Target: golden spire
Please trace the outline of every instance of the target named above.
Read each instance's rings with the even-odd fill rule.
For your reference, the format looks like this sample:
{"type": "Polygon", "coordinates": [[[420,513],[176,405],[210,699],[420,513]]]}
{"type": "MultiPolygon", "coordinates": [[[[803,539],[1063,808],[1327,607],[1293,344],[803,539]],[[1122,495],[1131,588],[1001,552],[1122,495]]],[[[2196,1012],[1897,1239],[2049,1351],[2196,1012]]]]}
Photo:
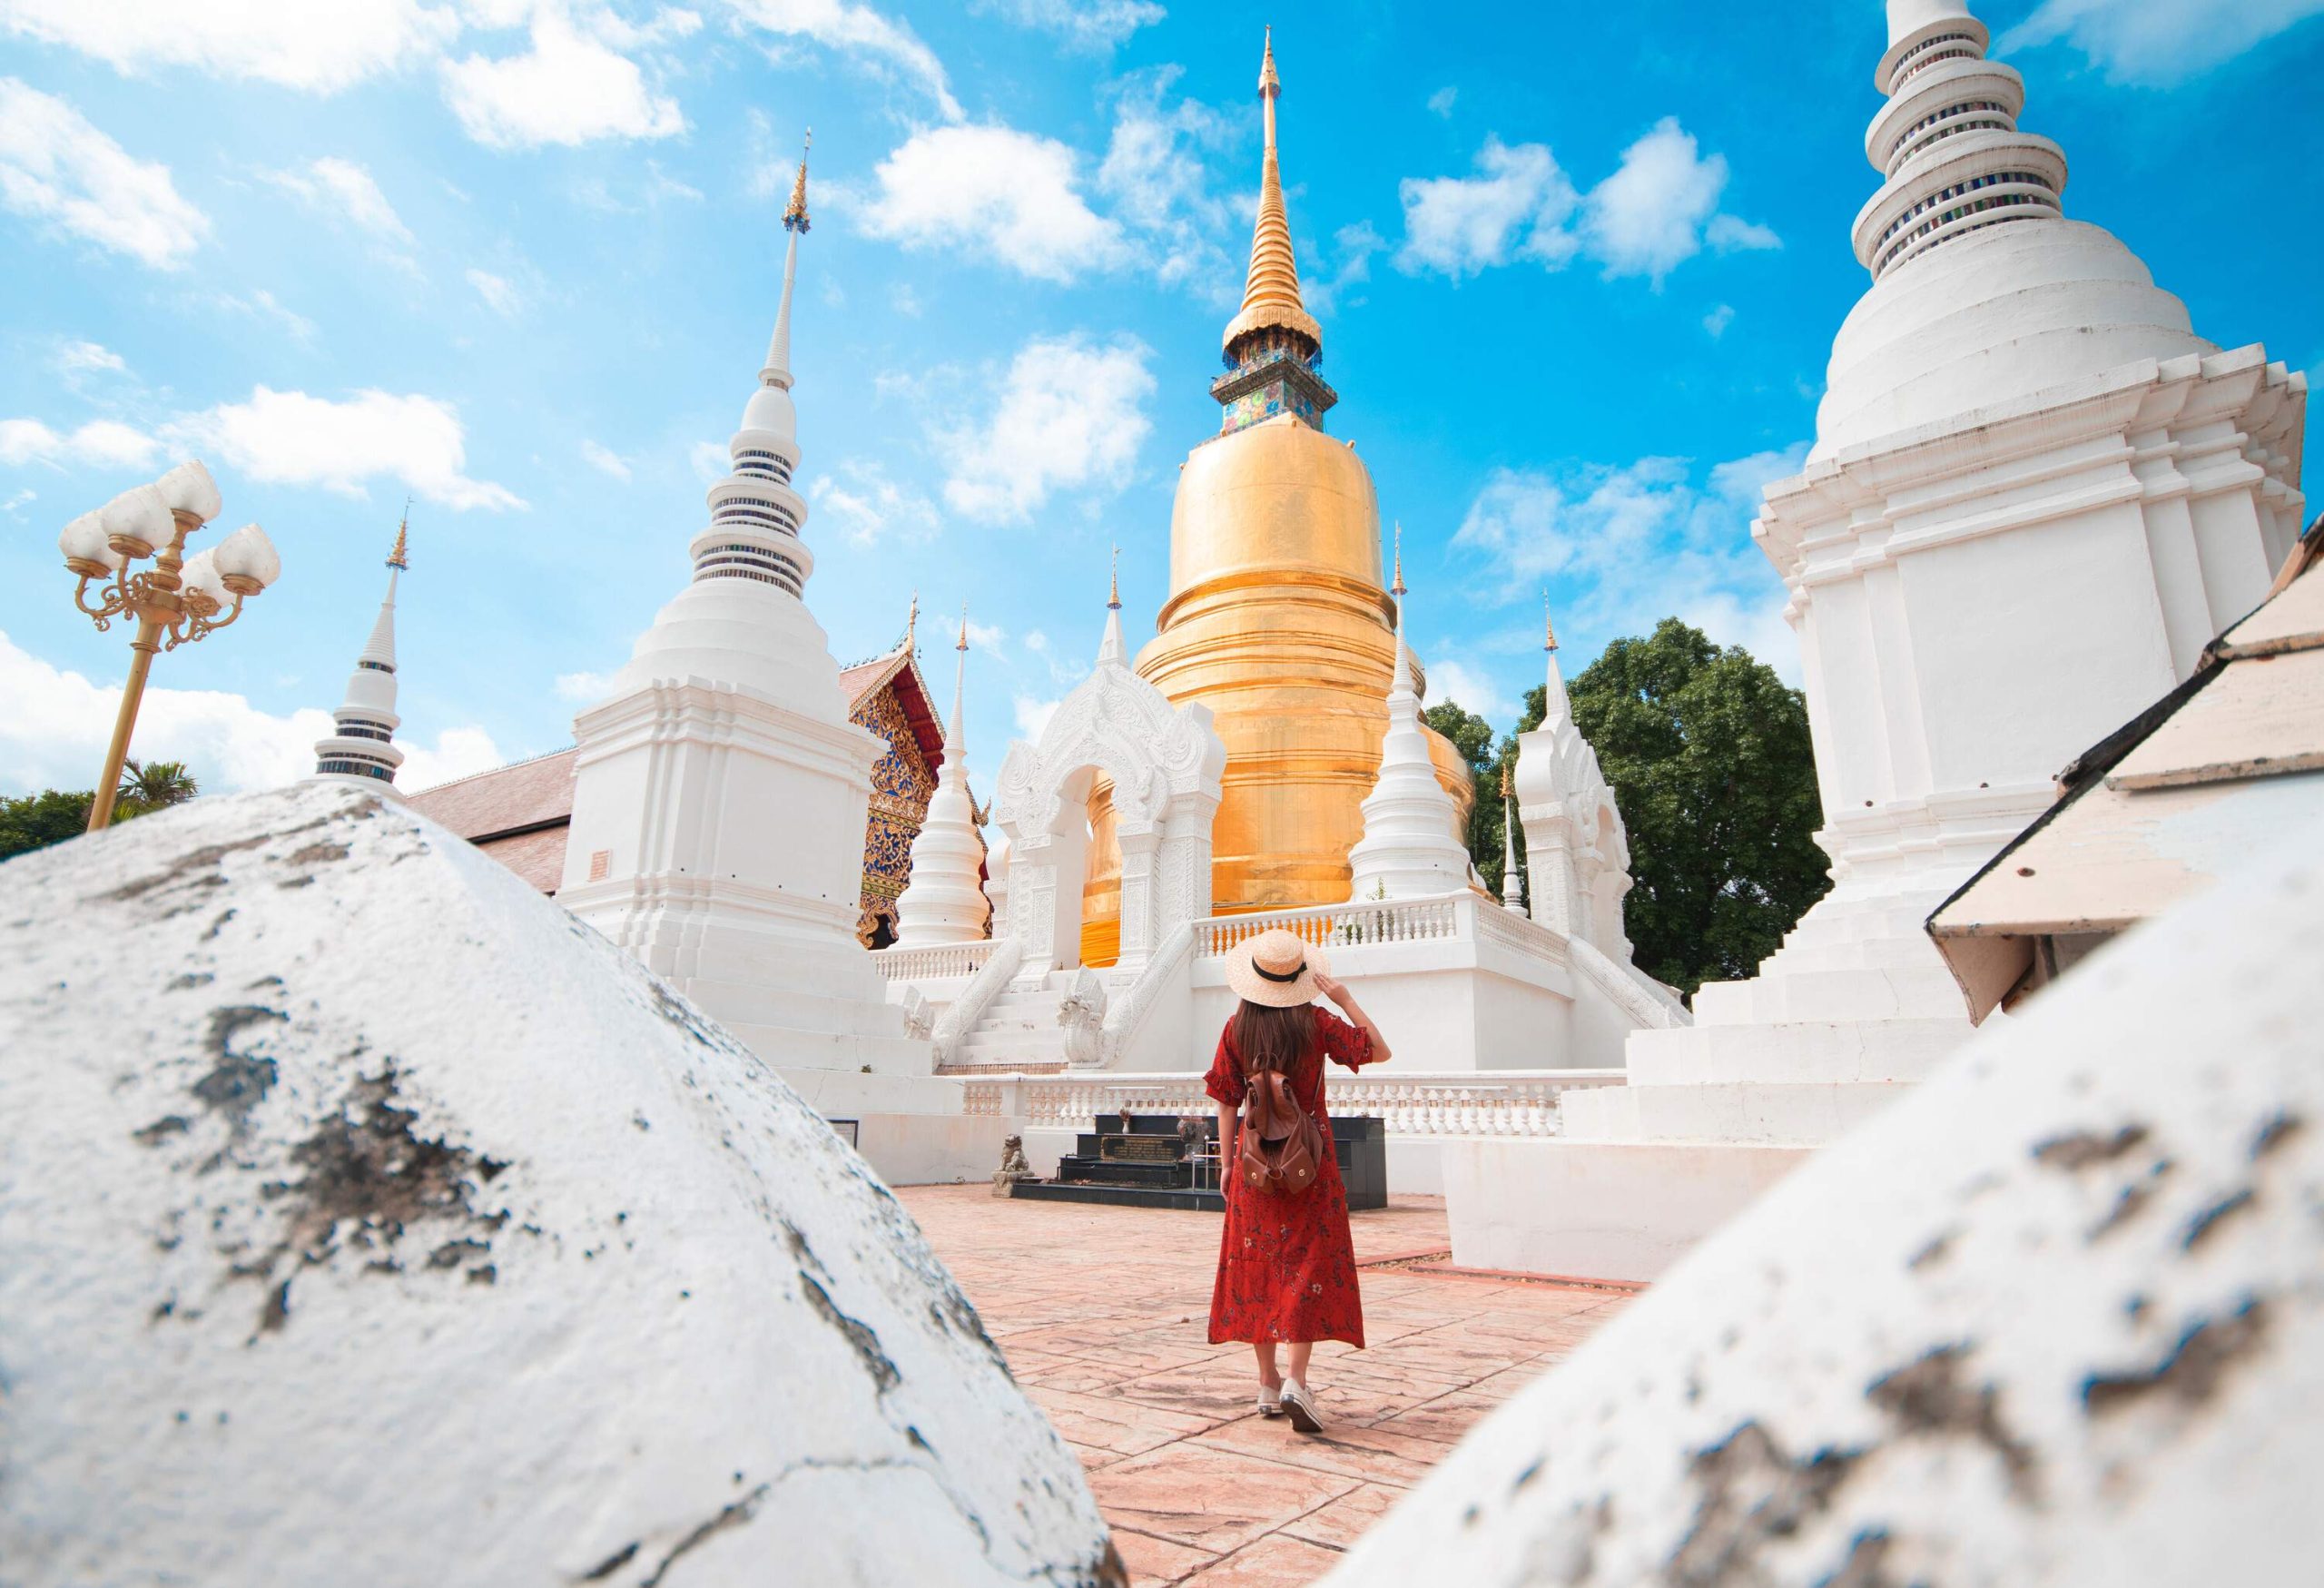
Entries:
{"type": "Polygon", "coordinates": [[[1394,569],[1393,581],[1391,587],[1392,593],[1401,598],[1407,591],[1402,574],[1401,560],[1401,523],[1397,520],[1394,524],[1394,569]]]}
{"type": "Polygon", "coordinates": [[[1559,648],[1550,612],[1549,594],[1544,590],[1545,650],[1554,653],[1559,648]]]}
{"type": "Polygon", "coordinates": [[[1276,144],[1275,104],[1282,89],[1272,55],[1271,27],[1267,34],[1258,92],[1263,104],[1265,139],[1261,191],[1240,312],[1228,324],[1223,342],[1229,347],[1244,333],[1265,328],[1286,328],[1303,335],[1320,347],[1322,337],[1319,324],[1305,311],[1283,196],[1276,144]]]}
{"type": "Polygon", "coordinates": [[[964,654],[969,650],[968,606],[964,600],[961,610],[960,635],[956,649],[964,654]]]}
{"type": "Polygon", "coordinates": [[[909,653],[916,653],[916,626],[918,604],[916,588],[911,595],[908,616],[907,630],[902,647],[909,653]]]}
{"type": "Polygon", "coordinates": [[[409,497],[395,541],[386,566],[399,570],[408,570],[408,528],[410,500],[409,497]]]}
{"type": "Polygon", "coordinates": [[[1505,802],[1510,799],[1512,791],[1512,764],[1505,760],[1501,770],[1500,781],[1502,796],[1505,802]]]}
{"type": "Polygon", "coordinates": [[[1112,565],[1109,581],[1109,599],[1108,605],[1109,610],[1119,611],[1121,605],[1118,595],[1118,557],[1119,548],[1118,544],[1112,547],[1112,565]]]}
{"type": "Polygon", "coordinates": [[[803,153],[790,198],[783,216],[783,223],[786,230],[803,232],[810,229],[806,198],[807,152],[812,146],[812,129],[808,129],[803,145],[803,153]]]}

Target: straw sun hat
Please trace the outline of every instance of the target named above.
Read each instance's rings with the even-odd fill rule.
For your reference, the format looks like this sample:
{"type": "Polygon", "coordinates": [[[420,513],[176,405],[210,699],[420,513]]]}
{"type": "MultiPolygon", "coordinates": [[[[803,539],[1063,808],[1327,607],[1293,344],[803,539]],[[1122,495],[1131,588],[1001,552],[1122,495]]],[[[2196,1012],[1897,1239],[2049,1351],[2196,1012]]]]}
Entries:
{"type": "Polygon", "coordinates": [[[1266,1007],[1287,1008],[1308,1003],[1318,995],[1314,975],[1319,972],[1328,974],[1328,961],[1321,950],[1302,941],[1288,930],[1270,929],[1226,952],[1224,973],[1230,988],[1243,1000],[1266,1007]]]}

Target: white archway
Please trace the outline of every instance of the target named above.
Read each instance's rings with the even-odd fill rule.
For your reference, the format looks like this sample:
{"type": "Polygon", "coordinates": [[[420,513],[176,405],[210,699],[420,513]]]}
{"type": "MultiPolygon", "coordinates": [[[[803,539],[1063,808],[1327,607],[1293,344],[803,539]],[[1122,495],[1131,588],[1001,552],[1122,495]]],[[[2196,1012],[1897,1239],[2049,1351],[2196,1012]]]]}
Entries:
{"type": "Polygon", "coordinates": [[[1088,863],[1088,799],[1098,774],[1110,778],[1122,860],[1120,973],[1138,971],[1170,929],[1210,910],[1211,825],[1219,800],[1226,752],[1205,705],[1177,706],[1128,666],[1112,624],[1093,674],[1061,702],[1037,744],[1012,742],[1000,769],[993,816],[1009,840],[1008,933],[1023,945],[1028,968],[1063,969],[1078,964],[1082,891],[1088,863]]]}

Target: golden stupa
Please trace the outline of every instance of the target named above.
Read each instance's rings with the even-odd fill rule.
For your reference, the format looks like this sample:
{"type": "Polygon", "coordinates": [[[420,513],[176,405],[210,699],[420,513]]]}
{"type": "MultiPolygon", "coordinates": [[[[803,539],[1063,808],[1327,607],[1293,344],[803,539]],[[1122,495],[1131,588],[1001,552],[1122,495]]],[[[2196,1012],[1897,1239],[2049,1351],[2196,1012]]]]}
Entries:
{"type": "MultiPolygon", "coordinates": [[[[1221,433],[1193,449],[1182,467],[1172,513],[1170,591],[1135,669],[1175,702],[1199,700],[1211,708],[1228,756],[1214,831],[1213,912],[1222,913],[1344,902],[1350,886],[1349,851],[1364,833],[1360,805],[1377,776],[1394,658],[1393,605],[1384,588],[1379,518],[1372,478],[1352,446],[1324,434],[1324,415],[1338,399],[1320,377],[1322,329],[1303,304],[1278,167],[1275,104],[1281,91],[1268,38],[1258,86],[1265,122],[1262,184],[1243,302],[1223,335],[1226,372],[1210,388],[1225,411],[1221,433]]],[[[1119,862],[1108,786],[1091,794],[1092,871],[1084,893],[1083,962],[1110,964],[1118,946],[1119,862]]],[[[1430,734],[1436,771],[1465,815],[1474,795],[1466,765],[1452,743],[1430,734]]]]}

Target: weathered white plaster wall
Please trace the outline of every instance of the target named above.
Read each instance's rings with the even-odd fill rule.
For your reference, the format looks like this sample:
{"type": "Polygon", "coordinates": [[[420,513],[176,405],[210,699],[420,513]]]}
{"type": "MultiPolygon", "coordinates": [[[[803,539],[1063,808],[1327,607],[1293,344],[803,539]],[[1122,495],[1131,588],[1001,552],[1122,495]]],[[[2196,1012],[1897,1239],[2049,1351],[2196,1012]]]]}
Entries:
{"type": "Polygon", "coordinates": [[[896,1201],[765,1063],[655,978],[483,854],[409,810],[340,786],[315,785],[192,804],[7,863],[0,885],[0,1575],[27,1585],[185,1582],[265,1588],[327,1583],[1094,1583],[1123,1581],[1076,1460],[1016,1387],[970,1306],[896,1201]]]}
{"type": "Polygon", "coordinates": [[[2011,1022],[1989,1026],[1924,1085],[1792,1174],[1551,1372],[1485,1422],[1351,1553],[1330,1584],[1754,1583],[2258,1583],[2310,1580],[2324,1541],[2316,1488],[2324,1460],[2324,826],[2286,833],[2254,868],[2093,955],[2011,1022]]]}

